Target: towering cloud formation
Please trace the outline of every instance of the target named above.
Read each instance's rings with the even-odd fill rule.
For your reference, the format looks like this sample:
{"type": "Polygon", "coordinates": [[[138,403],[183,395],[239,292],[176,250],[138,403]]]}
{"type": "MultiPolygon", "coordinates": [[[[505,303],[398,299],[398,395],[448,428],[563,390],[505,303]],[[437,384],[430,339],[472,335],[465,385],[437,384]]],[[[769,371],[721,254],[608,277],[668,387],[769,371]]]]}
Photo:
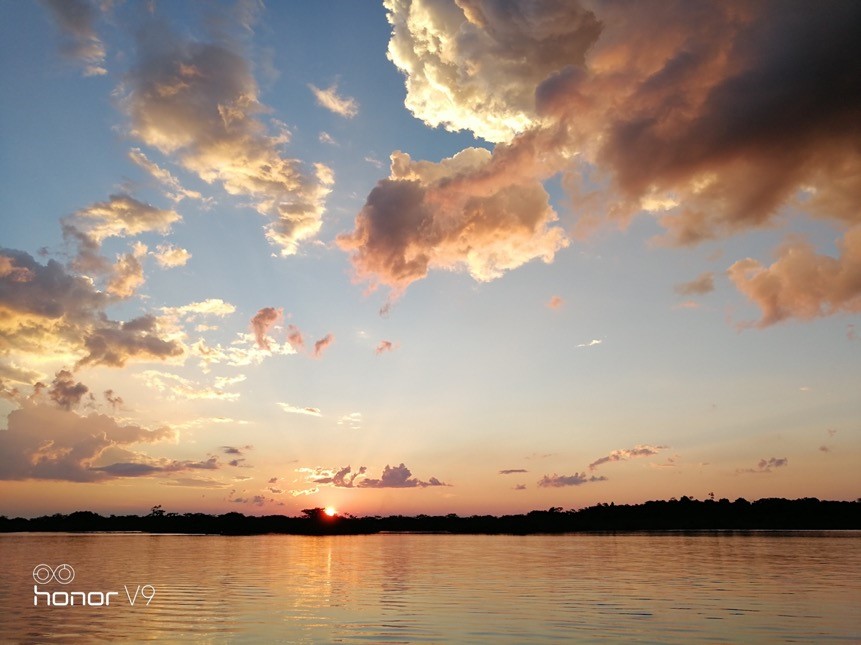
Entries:
{"type": "MultiPolygon", "coordinates": [[[[542,180],[561,172],[580,220],[576,229],[580,234],[609,219],[622,224],[642,209],[658,213],[669,243],[688,244],[765,225],[785,207],[795,205],[842,228],[861,222],[861,126],[861,40],[856,38],[861,18],[860,3],[840,0],[821,5],[798,0],[779,2],[624,2],[618,1],[386,0],[393,31],[388,56],[406,76],[407,107],[428,124],[472,131],[477,136],[502,144],[480,161],[471,150],[439,164],[414,162],[395,152],[392,174],[372,191],[351,235],[342,238],[360,277],[402,289],[434,267],[464,266],[481,280],[533,257],[552,258],[564,238],[548,239],[542,227],[549,219],[548,210],[533,203],[528,212],[541,213],[531,227],[511,226],[511,196],[500,187],[538,197],[542,180]],[[506,179],[490,190],[487,176],[506,179]]],[[[814,308],[824,313],[855,306],[822,284],[814,308]]],[[[847,237],[839,264],[859,279],[850,251],[855,239],[847,237]]],[[[814,274],[821,260],[810,252],[803,259],[805,273],[814,274]]],[[[762,325],[776,320],[770,311],[764,310],[762,325]]],[[[798,309],[783,306],[788,317],[798,309]]],[[[792,286],[782,288],[791,301],[792,286]]]]}
{"type": "Polygon", "coordinates": [[[295,253],[300,242],[315,235],[320,228],[325,198],[333,181],[332,171],[320,163],[309,169],[299,161],[283,155],[281,149],[290,137],[284,132],[273,136],[256,116],[265,110],[257,98],[258,90],[247,61],[225,44],[196,42],[175,38],[159,26],[144,32],[139,43],[139,59],[128,77],[123,105],[130,119],[134,136],[165,154],[174,155],[182,166],[209,183],[218,182],[231,194],[250,198],[260,213],[270,217],[266,235],[285,255],[295,253]]]}
{"type": "Polygon", "coordinates": [[[535,124],[534,88],[546,78],[564,65],[582,65],[587,51],[599,35],[601,27],[594,14],[567,0],[551,0],[543,2],[508,2],[504,0],[449,2],[387,0],[385,4],[393,31],[388,50],[389,59],[406,74],[407,95],[406,107],[430,126],[443,126],[451,130],[468,130],[489,141],[506,141],[535,124]]]}

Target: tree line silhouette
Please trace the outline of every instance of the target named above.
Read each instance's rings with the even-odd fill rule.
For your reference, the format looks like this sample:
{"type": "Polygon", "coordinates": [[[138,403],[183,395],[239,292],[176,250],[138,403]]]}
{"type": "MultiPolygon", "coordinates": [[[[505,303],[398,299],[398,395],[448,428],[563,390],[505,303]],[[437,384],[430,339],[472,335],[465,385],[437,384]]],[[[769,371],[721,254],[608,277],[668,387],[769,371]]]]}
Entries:
{"type": "Polygon", "coordinates": [[[708,499],[701,501],[684,496],[666,501],[653,501],[632,505],[599,504],[578,510],[564,510],[560,507],[532,511],[525,514],[496,516],[486,515],[459,516],[401,515],[356,517],[348,514],[328,516],[322,508],[304,509],[299,517],[277,515],[249,516],[236,512],[218,515],[167,512],[160,505],[153,507],[148,515],[102,515],[89,511],[84,511],[31,518],[10,518],[0,515],[0,532],[130,532],[239,535],[267,534],[272,533],[306,535],[348,535],[396,532],[475,534],[517,534],[623,531],[782,530],[861,530],[861,499],[853,501],[821,501],[815,498],[796,499],[768,498],[750,502],[742,498],[733,501],[708,499]]]}

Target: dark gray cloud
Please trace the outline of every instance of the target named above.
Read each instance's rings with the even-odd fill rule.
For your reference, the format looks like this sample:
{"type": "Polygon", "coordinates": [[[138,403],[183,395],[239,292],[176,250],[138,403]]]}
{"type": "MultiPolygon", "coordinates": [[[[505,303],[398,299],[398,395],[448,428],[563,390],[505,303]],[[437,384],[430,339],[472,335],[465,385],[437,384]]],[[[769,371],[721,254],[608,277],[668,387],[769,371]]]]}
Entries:
{"type": "Polygon", "coordinates": [[[55,376],[55,378],[48,390],[49,397],[61,408],[68,411],[78,406],[82,397],[90,390],[87,386],[80,382],[75,382],[73,375],[68,370],[61,370],[55,376]]]}
{"type": "Polygon", "coordinates": [[[95,24],[98,17],[98,12],[93,4],[85,0],[40,0],[41,4],[47,8],[60,32],[62,39],[60,49],[64,56],[82,65],[85,76],[102,75],[107,72],[103,66],[106,53],[105,48],[96,31],[95,24]]]}
{"type": "Polygon", "coordinates": [[[603,476],[589,476],[585,473],[576,472],[568,476],[555,474],[551,475],[544,475],[537,483],[538,487],[555,488],[571,486],[577,486],[588,483],[603,481],[608,479],[603,476]]]}
{"type": "Polygon", "coordinates": [[[712,272],[708,272],[702,274],[694,280],[676,285],[675,290],[679,295],[690,296],[704,295],[714,290],[714,278],[712,272]]]}
{"type": "Polygon", "coordinates": [[[788,459],[771,457],[767,459],[765,458],[761,459],[757,464],[755,468],[737,469],[736,474],[764,474],[771,473],[776,468],[784,467],[788,465],[788,459]]]}
{"type": "Polygon", "coordinates": [[[361,488],[408,488],[436,486],[448,486],[434,477],[430,477],[426,482],[413,477],[411,472],[402,462],[399,466],[393,467],[386,465],[380,478],[376,479],[369,478],[360,480],[357,485],[361,488]]]}

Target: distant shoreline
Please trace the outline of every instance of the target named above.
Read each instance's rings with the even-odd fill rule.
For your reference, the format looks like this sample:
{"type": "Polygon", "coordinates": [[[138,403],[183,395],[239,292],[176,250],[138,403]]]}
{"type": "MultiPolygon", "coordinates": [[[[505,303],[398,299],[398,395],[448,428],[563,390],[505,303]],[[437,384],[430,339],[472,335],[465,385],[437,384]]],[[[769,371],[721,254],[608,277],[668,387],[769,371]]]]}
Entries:
{"type": "Polygon", "coordinates": [[[768,498],[750,502],[741,498],[731,502],[725,499],[700,501],[683,496],[680,500],[651,501],[635,505],[600,504],[578,510],[565,511],[557,507],[516,515],[431,516],[427,515],[354,517],[350,515],[327,516],[321,508],[305,509],[299,518],[280,515],[248,516],[238,513],[212,515],[197,513],[170,513],[157,506],[147,515],[104,516],[87,511],[30,518],[10,518],[0,515],[0,533],[126,533],[204,535],[251,535],[274,534],[309,535],[359,535],[389,533],[514,535],[618,532],[630,533],[744,531],[861,530],[861,501],[823,501],[813,498],[795,499],[768,498]]]}

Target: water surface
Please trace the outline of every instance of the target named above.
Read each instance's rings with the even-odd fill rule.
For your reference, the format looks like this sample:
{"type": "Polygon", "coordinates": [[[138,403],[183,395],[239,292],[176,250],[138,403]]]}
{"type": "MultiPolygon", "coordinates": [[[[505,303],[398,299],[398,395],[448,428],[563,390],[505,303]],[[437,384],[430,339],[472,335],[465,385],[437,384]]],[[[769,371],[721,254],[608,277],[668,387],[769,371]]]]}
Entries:
{"type": "Polygon", "coordinates": [[[689,642],[861,641],[861,532],[747,533],[643,534],[532,536],[383,535],[316,537],[270,535],[243,537],[123,534],[0,534],[0,639],[13,642],[132,640],[166,640],[320,642],[515,642],[604,641],[689,642]],[[70,565],[76,573],[73,582],[38,585],[39,591],[118,592],[109,606],[46,606],[42,596],[34,608],[33,568],[39,565],[70,565]]]}

